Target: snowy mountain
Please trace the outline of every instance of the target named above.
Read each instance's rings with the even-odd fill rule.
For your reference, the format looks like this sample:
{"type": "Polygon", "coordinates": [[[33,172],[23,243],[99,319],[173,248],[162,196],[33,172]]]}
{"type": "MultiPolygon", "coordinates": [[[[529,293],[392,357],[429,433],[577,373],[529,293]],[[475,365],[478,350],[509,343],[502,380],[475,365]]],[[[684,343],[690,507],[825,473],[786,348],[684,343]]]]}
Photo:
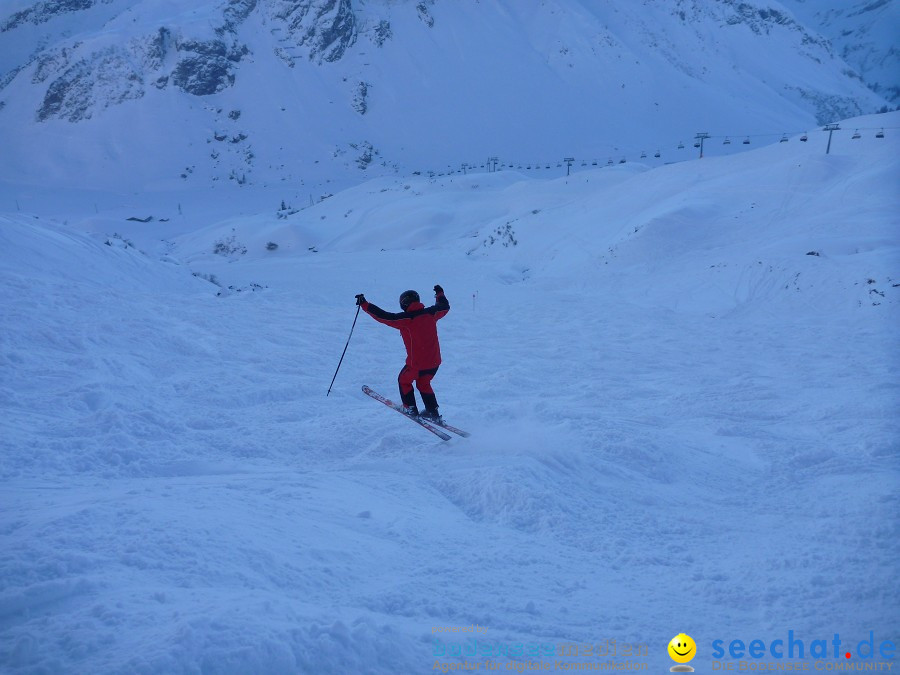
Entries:
{"type": "Polygon", "coordinates": [[[802,17],[805,24],[813,27],[830,41],[833,47],[843,60],[852,67],[869,87],[896,105],[900,98],[897,74],[900,70],[900,51],[897,47],[897,31],[900,24],[900,5],[889,0],[866,0],[848,3],[843,0],[787,0],[784,4],[792,9],[798,17],[802,17]]]}
{"type": "Polygon", "coordinates": [[[898,377],[900,112],[844,121],[826,155],[826,133],[737,154],[654,167],[631,162],[547,179],[512,171],[377,178],[304,209],[221,217],[208,198],[163,218],[157,194],[135,195],[134,209],[158,215],[148,223],[73,203],[63,191],[43,207],[65,218],[10,213],[0,218],[0,669],[17,674],[55,672],[383,674],[457,672],[468,662],[499,672],[586,671],[592,665],[665,673],[672,664],[665,646],[680,631],[697,641],[696,672],[730,669],[814,671],[896,667],[896,655],[877,660],[857,651],[857,645],[898,639],[898,377]],[[356,292],[392,310],[402,289],[417,288],[427,299],[435,282],[446,288],[452,311],[439,323],[444,361],[435,382],[442,413],[473,436],[444,443],[360,393],[362,383],[393,396],[404,347],[396,332],[360,315],[330,397],[324,396],[352,324],[356,292]],[[807,650],[785,658],[715,657],[715,641],[786,641],[790,635],[807,650]],[[813,640],[831,645],[837,635],[850,656],[810,654],[813,640]]]}
{"type": "Polygon", "coordinates": [[[504,165],[548,164],[569,156],[588,161],[631,160],[660,151],[660,163],[681,158],[676,148],[701,131],[763,143],[825,123],[884,108],[896,88],[892,36],[896,31],[896,1],[869,12],[812,12],[804,2],[648,0],[642,2],[423,0],[205,0],[189,3],[149,0],[18,1],[5,3],[0,22],[0,140],[7,160],[0,168],[0,179],[20,184],[116,190],[199,189],[231,184],[296,185],[315,197],[373,176],[414,171],[442,173],[498,157],[504,165]]]}

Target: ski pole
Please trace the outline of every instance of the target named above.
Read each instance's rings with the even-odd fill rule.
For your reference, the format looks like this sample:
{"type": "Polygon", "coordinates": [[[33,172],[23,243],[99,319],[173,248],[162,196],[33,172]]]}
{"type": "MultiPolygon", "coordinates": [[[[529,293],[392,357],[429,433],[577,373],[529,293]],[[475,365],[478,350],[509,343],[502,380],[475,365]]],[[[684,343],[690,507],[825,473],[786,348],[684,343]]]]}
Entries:
{"type": "Polygon", "coordinates": [[[361,307],[357,304],[357,310],[351,329],[350,333],[341,356],[333,378],[329,387],[326,397],[330,395],[330,392],[337,375],[345,354],[349,345],[349,342],[353,332],[359,313],[361,307]]]}

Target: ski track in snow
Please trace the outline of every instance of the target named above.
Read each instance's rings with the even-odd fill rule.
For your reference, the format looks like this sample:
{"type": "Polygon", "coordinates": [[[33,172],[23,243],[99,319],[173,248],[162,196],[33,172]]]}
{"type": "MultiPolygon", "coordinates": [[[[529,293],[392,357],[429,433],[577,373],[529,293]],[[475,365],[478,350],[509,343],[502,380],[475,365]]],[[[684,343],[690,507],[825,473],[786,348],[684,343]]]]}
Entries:
{"type": "MultiPolygon", "coordinates": [[[[665,216],[648,217],[635,235],[608,234],[588,252],[549,247],[528,280],[515,277],[528,267],[509,252],[466,257],[467,239],[435,251],[327,250],[316,256],[240,262],[197,258],[195,268],[241,285],[268,274],[266,290],[215,297],[216,288],[172,264],[46,223],[6,219],[0,225],[3,249],[16,251],[0,265],[0,406],[0,667],[7,672],[432,672],[433,626],[486,626],[488,642],[598,643],[605,639],[650,644],[650,667],[670,666],[663,645],[683,630],[706,648],[713,638],[854,635],[896,639],[898,530],[896,302],[880,274],[896,263],[896,239],[877,257],[816,260],[791,243],[807,286],[791,287],[794,271],[761,247],[746,254],[723,238],[699,266],[692,258],[731,212],[700,198],[689,208],[714,214],[683,255],[629,262],[668,240],[665,216]],[[446,418],[474,435],[442,443],[358,393],[363,382],[392,397],[403,356],[398,335],[361,314],[331,397],[324,397],[353,318],[355,292],[387,308],[400,288],[435,284],[446,288],[453,310],[439,325],[445,361],[434,383],[446,418]],[[873,269],[886,296],[879,307],[849,301],[867,296],[864,269],[873,269]]],[[[551,203],[545,218],[575,222],[574,239],[589,243],[597,215],[578,199],[551,203]]],[[[772,197],[770,218],[795,218],[817,176],[807,176],[788,186],[802,197],[772,197]]],[[[828,239],[833,250],[885,230],[875,202],[856,230],[828,239]]],[[[807,217],[815,224],[872,184],[855,185],[851,166],[841,194],[807,217]]],[[[485,218],[505,218],[502,188],[485,218]]],[[[354,246],[378,235],[359,231],[354,246]]]]}

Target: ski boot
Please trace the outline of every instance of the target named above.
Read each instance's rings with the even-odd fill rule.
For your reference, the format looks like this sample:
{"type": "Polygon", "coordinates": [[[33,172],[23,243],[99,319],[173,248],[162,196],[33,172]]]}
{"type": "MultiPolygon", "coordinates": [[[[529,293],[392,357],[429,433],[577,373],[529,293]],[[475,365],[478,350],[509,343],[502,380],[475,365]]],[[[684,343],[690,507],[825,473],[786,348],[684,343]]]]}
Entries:
{"type": "Polygon", "coordinates": [[[443,418],[439,413],[437,409],[427,409],[420,414],[420,418],[426,421],[434,423],[439,425],[443,424],[443,418]]]}
{"type": "Polygon", "coordinates": [[[436,400],[436,396],[432,393],[421,393],[422,398],[425,405],[425,411],[421,415],[422,419],[438,424],[443,424],[443,420],[438,411],[438,405],[436,400]]]}

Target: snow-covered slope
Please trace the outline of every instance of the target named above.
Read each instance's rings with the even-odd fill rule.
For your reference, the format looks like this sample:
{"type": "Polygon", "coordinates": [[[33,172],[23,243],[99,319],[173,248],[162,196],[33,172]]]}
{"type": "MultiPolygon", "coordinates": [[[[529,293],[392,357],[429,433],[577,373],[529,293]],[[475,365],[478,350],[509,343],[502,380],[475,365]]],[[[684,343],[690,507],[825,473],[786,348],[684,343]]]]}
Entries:
{"type": "MultiPolygon", "coordinates": [[[[665,644],[682,630],[697,640],[696,671],[711,670],[714,639],[785,639],[789,631],[807,644],[839,633],[846,644],[897,639],[898,358],[898,136],[839,137],[826,157],[823,138],[653,169],[627,164],[548,181],[507,173],[371,181],[297,213],[224,219],[196,232],[160,241],[160,230],[178,223],[120,221],[119,239],[98,236],[110,222],[73,212],[68,227],[17,214],[0,222],[0,500],[0,670],[7,672],[424,673],[462,664],[467,649],[513,670],[537,659],[528,652],[499,657],[496,650],[529,644],[550,647],[549,663],[606,662],[597,645],[646,644],[646,655],[629,658],[657,673],[671,665],[665,644]],[[356,292],[390,309],[400,291],[413,286],[425,295],[435,282],[444,285],[453,307],[440,326],[444,361],[435,383],[443,413],[474,436],[443,443],[360,394],[364,382],[392,396],[403,347],[396,333],[360,315],[332,395],[324,397],[353,319],[356,292]],[[594,645],[593,655],[573,655],[571,645],[594,645]],[[482,632],[442,633],[441,627],[476,627],[482,632]]],[[[845,122],[844,127],[900,127],[894,114],[845,122]]]]}
{"type": "MultiPolygon", "coordinates": [[[[729,310],[776,299],[784,287],[812,294],[824,306],[854,306],[872,296],[866,282],[869,249],[881,250],[894,239],[896,195],[889,188],[896,177],[893,131],[879,139],[880,125],[895,128],[900,117],[893,113],[849,120],[833,138],[830,154],[825,154],[828,134],[819,132],[804,143],[797,137],[750,153],[651,168],[635,163],[580,171],[568,177],[536,182],[515,171],[423,178],[385,178],[366,183],[279,219],[270,214],[226,219],[175,239],[168,247],[199,270],[242,275],[247,282],[257,269],[266,283],[279,267],[320,255],[405,250],[450,250],[471,260],[487,259],[506,268],[511,281],[558,278],[619,286],[639,286],[654,305],[697,302],[706,311],[729,310]],[[858,260],[857,279],[831,277],[837,260],[843,266],[858,260]],[[648,266],[667,280],[654,290],[639,281],[648,266]],[[234,254],[223,256],[212,251],[227,241],[234,254]],[[857,126],[868,131],[852,139],[857,126]],[[866,223],[864,231],[854,229],[859,220],[866,223]],[[755,295],[763,289],[775,296],[755,295]]],[[[889,285],[882,269],[881,289],[889,285]]]]}
{"type": "MultiPolygon", "coordinates": [[[[776,141],[781,134],[880,109],[887,101],[867,87],[827,41],[778,2],[720,0],[707,3],[658,1],[597,3],[581,0],[370,2],[355,0],[243,0],[182,3],[123,0],[72,3],[16,1],[0,17],[0,139],[6,159],[0,167],[0,179],[17,183],[131,191],[167,188],[202,189],[223,185],[302,185],[315,196],[378,174],[457,170],[462,163],[481,165],[492,155],[509,164],[555,163],[567,156],[604,161],[663,151],[662,162],[677,159],[675,148],[701,130],[720,136],[759,135],[753,143],[776,141]]],[[[896,84],[887,73],[877,79],[884,91],[896,84]]],[[[868,61],[882,54],[869,44],[868,61]]],[[[718,153],[743,147],[715,145],[718,153]]]]}

